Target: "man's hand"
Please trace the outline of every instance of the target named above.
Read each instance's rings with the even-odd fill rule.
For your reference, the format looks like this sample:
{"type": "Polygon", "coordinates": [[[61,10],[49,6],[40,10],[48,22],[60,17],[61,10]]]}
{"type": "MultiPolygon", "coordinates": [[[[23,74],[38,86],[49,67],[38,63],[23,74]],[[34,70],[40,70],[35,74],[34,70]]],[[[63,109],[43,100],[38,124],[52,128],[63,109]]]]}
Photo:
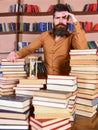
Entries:
{"type": "Polygon", "coordinates": [[[68,18],[68,21],[66,22],[70,23],[77,22],[78,21],[75,16],[75,15],[71,13],[70,14],[67,10],[65,14],[68,18]]]}
{"type": "Polygon", "coordinates": [[[11,52],[7,57],[8,62],[9,61],[13,61],[13,62],[17,60],[15,59],[19,59],[19,57],[17,53],[13,51],[14,52],[11,52]]]}

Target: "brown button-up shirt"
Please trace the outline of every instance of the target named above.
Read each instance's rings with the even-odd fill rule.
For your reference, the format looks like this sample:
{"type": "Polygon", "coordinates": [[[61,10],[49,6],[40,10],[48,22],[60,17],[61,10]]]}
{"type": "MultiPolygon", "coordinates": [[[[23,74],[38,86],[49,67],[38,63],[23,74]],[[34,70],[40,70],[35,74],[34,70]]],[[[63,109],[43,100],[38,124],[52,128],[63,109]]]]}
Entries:
{"type": "Polygon", "coordinates": [[[19,58],[22,58],[32,53],[37,49],[40,47],[43,47],[44,55],[44,62],[45,66],[46,74],[52,74],[61,75],[65,75],[69,74],[70,70],[70,64],[69,66],[70,58],[69,53],[70,49],[88,49],[87,42],[85,37],[85,33],[83,29],[81,27],[79,23],[80,22],[76,22],[75,24],[74,22],[74,32],[70,33],[71,34],[67,37],[62,37],[57,41],[55,41],[55,38],[51,35],[49,31],[44,32],[40,35],[30,44],[26,47],[25,47],[16,53],[21,57],[19,58]]]}

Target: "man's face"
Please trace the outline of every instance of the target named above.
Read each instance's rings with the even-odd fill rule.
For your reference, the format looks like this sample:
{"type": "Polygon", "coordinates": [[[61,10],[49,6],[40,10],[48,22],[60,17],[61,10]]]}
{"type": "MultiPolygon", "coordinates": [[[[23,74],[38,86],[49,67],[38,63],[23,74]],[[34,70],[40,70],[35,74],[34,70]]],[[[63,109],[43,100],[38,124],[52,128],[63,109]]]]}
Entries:
{"type": "Polygon", "coordinates": [[[63,24],[66,25],[68,20],[67,11],[63,11],[61,12],[55,12],[54,19],[53,20],[54,26],[62,24],[63,26],[63,24]]]}
{"type": "Polygon", "coordinates": [[[53,20],[53,27],[54,25],[53,29],[54,27],[53,32],[54,30],[54,35],[59,36],[65,36],[68,28],[67,22],[68,20],[68,16],[66,11],[61,11],[63,12],[56,12],[54,17],[53,20]]]}

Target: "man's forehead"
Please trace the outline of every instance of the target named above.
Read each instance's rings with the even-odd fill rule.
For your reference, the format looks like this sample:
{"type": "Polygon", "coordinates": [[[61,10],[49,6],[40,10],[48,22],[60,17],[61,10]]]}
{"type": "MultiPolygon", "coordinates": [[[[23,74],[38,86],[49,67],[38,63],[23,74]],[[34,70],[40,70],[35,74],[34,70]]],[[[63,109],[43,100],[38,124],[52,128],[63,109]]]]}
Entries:
{"type": "Polygon", "coordinates": [[[55,16],[59,16],[57,17],[61,16],[65,16],[67,13],[67,11],[60,11],[62,12],[57,11],[56,13],[55,11],[55,16]]]}

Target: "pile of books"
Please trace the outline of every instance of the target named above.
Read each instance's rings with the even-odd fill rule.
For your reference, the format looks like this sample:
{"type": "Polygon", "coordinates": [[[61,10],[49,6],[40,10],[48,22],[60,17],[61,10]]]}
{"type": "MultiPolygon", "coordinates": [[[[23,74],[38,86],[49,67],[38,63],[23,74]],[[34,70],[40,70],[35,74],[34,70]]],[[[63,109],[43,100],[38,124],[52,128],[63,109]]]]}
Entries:
{"type": "Polygon", "coordinates": [[[46,80],[44,79],[37,79],[29,78],[30,77],[23,79],[19,79],[19,82],[15,88],[14,86],[15,94],[18,95],[24,95],[33,96],[35,90],[36,91],[42,89],[44,89],[46,84],[46,80]]]}
{"type": "Polygon", "coordinates": [[[31,115],[30,118],[30,122],[31,130],[36,129],[38,130],[41,129],[43,130],[48,129],[54,130],[65,129],[65,130],[71,127],[71,121],[73,121],[74,120],[76,107],[75,105],[77,92],[77,84],[76,86],[74,85],[78,83],[76,81],[76,76],[62,76],[52,75],[48,75],[48,77],[46,85],[46,90],[41,90],[35,91],[33,96],[32,103],[33,107],[34,105],[34,116],[31,115]],[[49,88],[49,85],[50,83],[52,87],[49,88]],[[51,83],[50,82],[51,79],[51,83]],[[57,87],[56,85],[57,83],[57,87]]]}
{"type": "Polygon", "coordinates": [[[9,95],[16,93],[15,92],[13,88],[16,86],[19,81],[16,79],[3,77],[0,77],[0,96],[9,95]]]}
{"type": "Polygon", "coordinates": [[[27,76],[25,69],[25,59],[17,59],[15,62],[7,61],[7,59],[1,59],[1,65],[0,70],[2,73],[2,77],[11,78],[19,79],[22,78],[26,78],[27,76]]]}
{"type": "Polygon", "coordinates": [[[20,96],[11,95],[9,96],[4,96],[0,97],[0,130],[4,130],[2,129],[7,130],[28,130],[29,128],[29,119],[31,100],[32,98],[25,96],[27,97],[23,96],[24,97],[20,96]]]}
{"type": "Polygon", "coordinates": [[[96,49],[89,49],[85,50],[71,50],[70,53],[70,58],[71,58],[70,62],[71,70],[71,74],[76,75],[77,77],[78,87],[78,91],[79,91],[77,95],[76,106],[76,112],[77,114],[89,117],[92,117],[96,112],[98,101],[98,62],[97,64],[98,60],[98,50],[96,49]]]}

